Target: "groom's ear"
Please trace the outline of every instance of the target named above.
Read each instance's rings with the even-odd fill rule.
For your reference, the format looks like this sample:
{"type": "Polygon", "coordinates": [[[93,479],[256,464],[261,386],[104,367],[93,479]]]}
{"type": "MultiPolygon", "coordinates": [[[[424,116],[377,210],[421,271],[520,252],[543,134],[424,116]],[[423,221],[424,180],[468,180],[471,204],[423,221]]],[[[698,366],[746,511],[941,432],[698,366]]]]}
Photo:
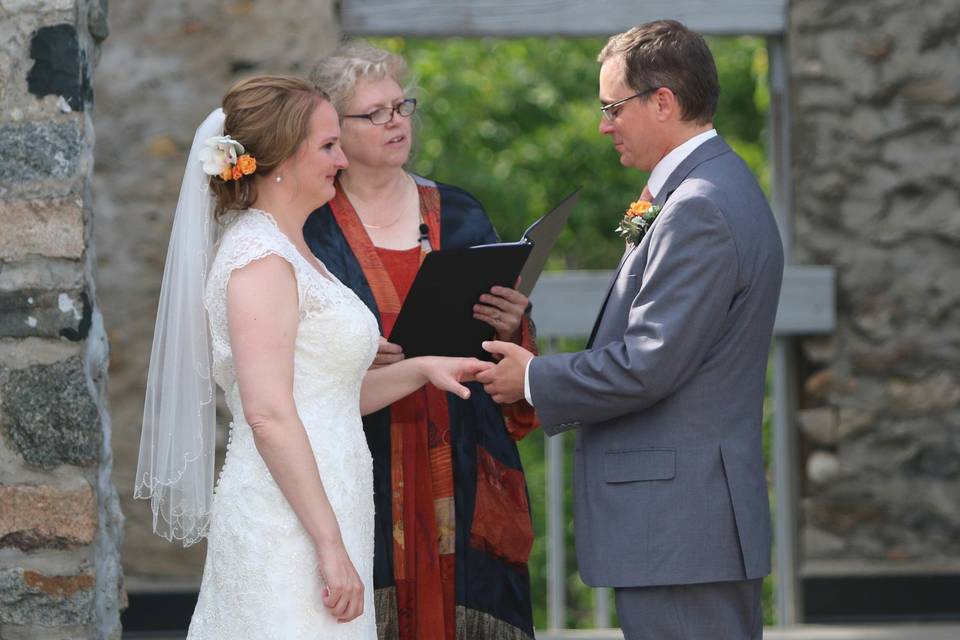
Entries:
{"type": "Polygon", "coordinates": [[[660,87],[651,98],[656,103],[658,119],[663,122],[682,119],[682,108],[678,101],[677,97],[672,90],[667,87],[660,87]]]}

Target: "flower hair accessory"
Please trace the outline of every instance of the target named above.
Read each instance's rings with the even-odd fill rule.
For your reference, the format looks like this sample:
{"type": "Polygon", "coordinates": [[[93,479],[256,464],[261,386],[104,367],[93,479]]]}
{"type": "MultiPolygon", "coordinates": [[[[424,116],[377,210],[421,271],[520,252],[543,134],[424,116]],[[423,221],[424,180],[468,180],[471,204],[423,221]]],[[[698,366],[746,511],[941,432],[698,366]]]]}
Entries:
{"type": "Polygon", "coordinates": [[[238,180],[245,175],[250,175],[256,171],[256,161],[254,157],[246,153],[242,144],[227,135],[207,138],[204,143],[205,147],[199,151],[198,158],[203,165],[204,173],[211,176],[219,176],[223,181],[238,180]]]}
{"type": "Polygon", "coordinates": [[[634,245],[638,245],[663,207],[644,200],[632,202],[615,230],[629,243],[634,245]]]}

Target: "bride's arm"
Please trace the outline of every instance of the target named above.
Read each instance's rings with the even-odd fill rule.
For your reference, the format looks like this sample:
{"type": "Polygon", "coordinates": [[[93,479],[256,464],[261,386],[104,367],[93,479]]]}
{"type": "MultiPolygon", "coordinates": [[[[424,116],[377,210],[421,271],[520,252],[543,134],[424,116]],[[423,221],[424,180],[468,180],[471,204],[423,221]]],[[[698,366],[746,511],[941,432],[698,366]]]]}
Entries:
{"type": "Polygon", "coordinates": [[[326,495],[306,432],[296,409],[293,393],[294,369],[294,349],[299,319],[297,286],[291,266],[280,257],[272,255],[253,262],[232,272],[227,289],[227,305],[230,340],[244,415],[253,432],[255,443],[272,476],[313,541],[318,553],[321,572],[329,590],[323,602],[338,619],[345,621],[360,615],[363,604],[363,584],[345,550],[336,517],[326,495]]]}
{"type": "Polygon", "coordinates": [[[494,365],[472,358],[455,358],[423,356],[403,360],[395,363],[368,370],[362,382],[360,402],[361,414],[366,415],[385,407],[415,391],[428,382],[443,390],[451,392],[463,398],[469,398],[471,391],[460,383],[472,380],[476,374],[494,365]]]}

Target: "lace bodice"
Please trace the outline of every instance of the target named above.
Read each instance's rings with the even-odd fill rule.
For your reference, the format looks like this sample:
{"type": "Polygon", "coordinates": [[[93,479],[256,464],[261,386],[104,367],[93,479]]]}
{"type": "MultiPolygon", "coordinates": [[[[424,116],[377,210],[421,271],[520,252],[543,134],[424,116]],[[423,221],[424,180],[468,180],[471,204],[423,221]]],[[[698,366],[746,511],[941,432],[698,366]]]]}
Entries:
{"type": "Polygon", "coordinates": [[[375,637],[372,594],[373,516],[372,459],[364,437],[359,409],[360,383],[377,350],[379,331],[374,316],[360,300],[321,265],[301,255],[268,213],[251,209],[230,214],[207,278],[204,301],[208,313],[213,356],[213,377],[224,393],[233,418],[225,461],[215,490],[206,564],[200,597],[188,637],[192,640],[219,638],[310,638],[367,639],[375,637]],[[243,413],[230,344],[227,311],[227,285],[232,272],[268,255],[277,255],[292,265],[298,288],[299,319],[294,352],[294,401],[311,445],[324,488],[337,519],[349,556],[366,584],[365,614],[349,624],[339,625],[322,606],[314,546],[260,456],[243,413]]]}
{"type": "MultiPolygon", "coordinates": [[[[222,235],[208,278],[205,294],[205,304],[208,311],[213,349],[213,376],[218,385],[227,392],[235,388],[236,380],[229,343],[226,303],[226,287],[233,270],[243,267],[255,260],[274,254],[286,259],[293,267],[297,282],[301,323],[297,341],[297,355],[307,355],[325,328],[332,329],[330,343],[323,348],[347,347],[335,354],[348,362],[354,377],[365,372],[366,366],[358,370],[353,364],[369,347],[375,355],[378,332],[375,318],[367,311],[367,322],[355,323],[352,315],[366,309],[352,291],[343,285],[318,262],[319,269],[306,260],[279,229],[270,214],[253,209],[232,214],[222,235]],[[351,316],[349,323],[338,326],[337,319],[344,310],[351,316]],[[310,319],[320,319],[325,314],[328,327],[318,327],[310,319]],[[348,309],[338,310],[345,303],[348,309]]],[[[339,378],[326,361],[322,373],[339,378]]],[[[297,362],[309,368],[310,361],[298,357],[297,362]]]]}

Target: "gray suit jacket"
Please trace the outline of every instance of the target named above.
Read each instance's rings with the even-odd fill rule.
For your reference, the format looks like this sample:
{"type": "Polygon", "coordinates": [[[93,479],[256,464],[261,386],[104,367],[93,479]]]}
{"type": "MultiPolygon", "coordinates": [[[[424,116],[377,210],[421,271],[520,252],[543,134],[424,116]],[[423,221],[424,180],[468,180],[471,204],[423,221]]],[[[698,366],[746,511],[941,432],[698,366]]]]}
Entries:
{"type": "Polygon", "coordinates": [[[574,461],[574,515],[579,571],[587,585],[623,587],[696,583],[757,578],[770,572],[770,518],[761,444],[765,373],[783,272],[783,250],[777,226],[762,191],[746,165],[719,136],[701,145],[673,172],[654,203],[664,207],[639,245],[628,249],[618,268],[586,351],[536,357],[528,371],[531,398],[548,435],[577,427],[574,461]]]}

